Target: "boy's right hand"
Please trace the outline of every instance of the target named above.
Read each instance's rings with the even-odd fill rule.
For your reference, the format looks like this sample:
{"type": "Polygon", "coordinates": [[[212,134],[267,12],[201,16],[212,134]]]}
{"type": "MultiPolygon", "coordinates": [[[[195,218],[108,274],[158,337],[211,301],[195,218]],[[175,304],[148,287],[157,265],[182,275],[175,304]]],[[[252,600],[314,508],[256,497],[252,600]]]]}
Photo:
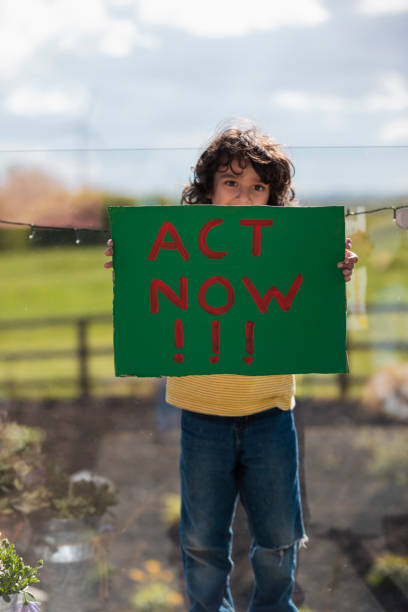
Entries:
{"type": "MultiPolygon", "coordinates": [[[[107,244],[108,248],[104,251],[104,254],[109,257],[112,257],[113,255],[113,246],[114,244],[112,239],[107,240],[107,244]]],[[[113,266],[113,261],[111,260],[106,262],[105,261],[104,266],[106,268],[112,268],[113,266]]]]}

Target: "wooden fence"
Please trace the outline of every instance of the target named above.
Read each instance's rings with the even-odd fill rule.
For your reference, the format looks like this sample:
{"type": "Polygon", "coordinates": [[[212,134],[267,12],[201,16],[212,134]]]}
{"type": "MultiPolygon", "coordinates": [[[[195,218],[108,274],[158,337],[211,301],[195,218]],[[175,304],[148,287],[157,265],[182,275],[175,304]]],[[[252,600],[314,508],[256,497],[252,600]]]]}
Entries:
{"type": "MultiPolygon", "coordinates": [[[[64,349],[45,349],[0,351],[0,366],[20,361],[34,361],[54,359],[74,359],[77,363],[77,378],[68,377],[56,378],[26,378],[16,381],[3,377],[3,396],[11,395],[17,384],[19,388],[31,388],[42,389],[50,384],[75,385],[77,389],[77,395],[82,399],[89,397],[93,390],[99,383],[106,382],[106,379],[91,378],[89,364],[91,358],[97,356],[111,356],[113,361],[113,345],[95,348],[90,346],[89,337],[89,327],[94,323],[112,325],[112,315],[90,315],[82,317],[63,317],[0,321],[0,334],[4,331],[53,327],[73,327],[76,331],[76,348],[72,350],[64,349]]],[[[310,385],[334,383],[337,387],[339,398],[345,399],[350,385],[364,383],[368,377],[349,374],[336,375],[320,377],[315,375],[307,375],[302,382],[303,385],[310,385]]],[[[354,351],[399,351],[408,354],[408,341],[403,339],[395,338],[387,340],[369,342],[355,341],[348,339],[347,346],[349,355],[354,351]]],[[[368,315],[373,314],[388,315],[392,313],[408,313],[408,304],[392,303],[388,304],[368,304],[366,310],[368,315]]]]}
{"type": "MultiPolygon", "coordinates": [[[[18,380],[18,388],[43,388],[49,385],[51,380],[54,384],[69,385],[75,385],[78,390],[78,396],[82,399],[91,396],[91,380],[89,372],[89,362],[91,357],[98,356],[113,356],[113,344],[105,347],[91,348],[89,340],[89,331],[90,325],[95,323],[112,325],[112,315],[88,315],[83,317],[62,317],[16,320],[0,321],[0,332],[14,330],[56,327],[72,327],[76,333],[76,348],[72,350],[66,349],[48,349],[8,351],[0,351],[0,364],[22,361],[34,361],[54,359],[74,359],[77,363],[77,375],[76,379],[68,377],[58,378],[41,378],[18,380]]],[[[6,379],[3,383],[6,396],[15,386],[15,381],[6,379]]],[[[92,385],[98,385],[98,379],[92,379],[92,385]]]]}

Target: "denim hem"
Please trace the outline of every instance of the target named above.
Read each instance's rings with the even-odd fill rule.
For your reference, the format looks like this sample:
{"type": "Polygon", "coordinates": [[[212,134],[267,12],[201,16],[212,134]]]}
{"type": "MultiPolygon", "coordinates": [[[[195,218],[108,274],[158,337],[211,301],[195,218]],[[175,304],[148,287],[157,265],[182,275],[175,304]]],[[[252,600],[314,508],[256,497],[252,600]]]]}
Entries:
{"type": "Polygon", "coordinates": [[[305,532],[304,535],[298,540],[299,544],[299,549],[302,548],[307,548],[307,546],[309,542],[309,538],[307,534],[305,532]]]}

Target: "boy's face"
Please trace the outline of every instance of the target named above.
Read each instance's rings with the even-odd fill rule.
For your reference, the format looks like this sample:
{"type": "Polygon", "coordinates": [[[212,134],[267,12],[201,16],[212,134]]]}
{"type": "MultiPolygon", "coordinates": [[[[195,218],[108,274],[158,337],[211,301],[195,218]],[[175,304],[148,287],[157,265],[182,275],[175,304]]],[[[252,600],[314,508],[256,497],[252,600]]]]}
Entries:
{"type": "Polygon", "coordinates": [[[262,182],[251,163],[248,161],[244,169],[240,167],[238,160],[234,159],[230,166],[222,166],[216,172],[214,176],[213,189],[211,196],[212,203],[216,205],[267,205],[270,193],[270,186],[262,182]]]}

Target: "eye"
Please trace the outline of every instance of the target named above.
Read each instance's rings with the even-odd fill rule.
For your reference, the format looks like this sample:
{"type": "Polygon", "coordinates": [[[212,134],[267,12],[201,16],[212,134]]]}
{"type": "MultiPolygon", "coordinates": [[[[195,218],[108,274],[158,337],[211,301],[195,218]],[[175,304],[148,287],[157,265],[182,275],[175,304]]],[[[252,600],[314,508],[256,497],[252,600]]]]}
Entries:
{"type": "Polygon", "coordinates": [[[237,182],[231,179],[227,179],[225,182],[225,185],[231,187],[235,187],[237,183],[235,183],[237,182]]]}
{"type": "Polygon", "coordinates": [[[256,184],[255,186],[254,184],[254,189],[255,191],[259,191],[260,192],[265,191],[266,187],[264,185],[260,184],[256,184]]]}

